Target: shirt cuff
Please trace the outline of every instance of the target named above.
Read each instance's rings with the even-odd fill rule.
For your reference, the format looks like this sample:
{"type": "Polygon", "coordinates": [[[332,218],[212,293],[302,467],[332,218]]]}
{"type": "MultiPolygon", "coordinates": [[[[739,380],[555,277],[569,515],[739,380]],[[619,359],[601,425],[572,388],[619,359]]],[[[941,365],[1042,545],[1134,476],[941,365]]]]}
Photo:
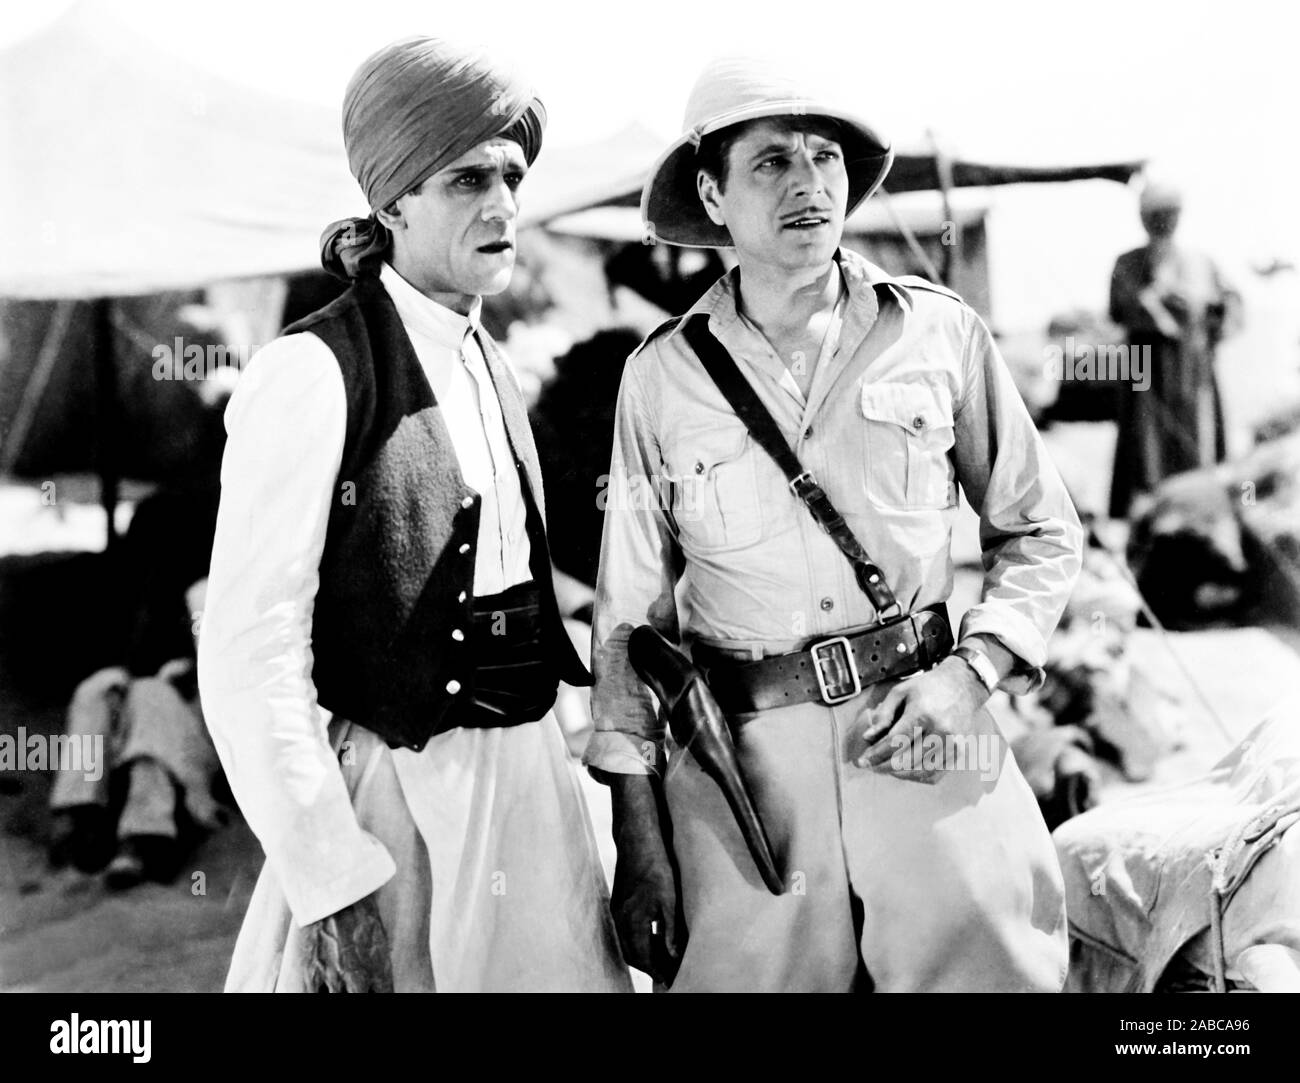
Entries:
{"type": "Polygon", "coordinates": [[[973,606],[962,619],[958,640],[959,644],[968,637],[979,634],[992,636],[1017,659],[1017,665],[997,686],[1010,694],[1023,695],[1039,690],[1045,680],[1046,645],[1044,638],[1033,623],[1014,610],[993,601],[973,606]]]}
{"type": "Polygon", "coordinates": [[[396,865],[388,851],[377,839],[363,831],[353,844],[336,852],[336,860],[345,871],[327,881],[292,873],[285,867],[293,865],[293,855],[288,855],[285,861],[278,862],[275,872],[295,921],[301,927],[329,916],[361,900],[376,891],[396,874],[396,865]]]}
{"type": "Polygon", "coordinates": [[[597,731],[592,734],[583,756],[583,765],[612,774],[633,774],[644,775],[657,773],[656,768],[662,757],[660,746],[654,741],[643,735],[617,731],[597,731]]]}

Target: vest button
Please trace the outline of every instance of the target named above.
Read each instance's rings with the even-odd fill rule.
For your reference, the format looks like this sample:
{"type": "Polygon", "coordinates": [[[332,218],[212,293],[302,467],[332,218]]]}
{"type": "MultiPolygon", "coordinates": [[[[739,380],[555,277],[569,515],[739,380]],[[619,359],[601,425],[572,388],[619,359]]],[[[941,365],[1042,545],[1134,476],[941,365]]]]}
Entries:
{"type": "Polygon", "coordinates": [[[469,543],[463,543],[459,548],[459,553],[463,555],[469,552],[471,547],[469,543]]]}
{"type": "Polygon", "coordinates": [[[458,595],[458,602],[463,603],[466,601],[467,595],[466,591],[461,591],[458,595]]]}
{"type": "Polygon", "coordinates": [[[472,496],[466,496],[461,503],[462,508],[467,509],[471,508],[475,502],[472,496]]]}
{"type": "Polygon", "coordinates": [[[464,641],[465,637],[464,632],[458,628],[452,630],[451,635],[452,639],[458,642],[464,641]]]}
{"type": "Polygon", "coordinates": [[[446,684],[446,690],[449,694],[456,695],[461,689],[461,685],[459,681],[453,679],[446,684]]]}

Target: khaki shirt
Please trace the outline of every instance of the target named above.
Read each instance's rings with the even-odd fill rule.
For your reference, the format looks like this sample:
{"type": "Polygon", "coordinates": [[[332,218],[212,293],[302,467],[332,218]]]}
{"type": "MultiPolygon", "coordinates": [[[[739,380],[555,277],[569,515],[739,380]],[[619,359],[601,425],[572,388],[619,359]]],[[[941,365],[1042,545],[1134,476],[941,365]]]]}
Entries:
{"type": "MultiPolygon", "coordinates": [[[[1041,684],[1046,638],[1056,626],[1080,567],[1082,532],[1075,510],[984,322],[953,294],[915,279],[894,279],[850,251],[839,251],[846,297],[813,374],[807,402],[767,340],[736,311],[738,268],[722,277],[690,311],[708,313],[710,329],[735,359],[803,464],[814,475],[887,578],[905,611],[945,601],[952,590],[951,532],[958,513],[958,484],[979,514],[985,576],[982,599],[962,621],[961,636],[990,633],[1020,660],[1002,687],[1027,692],[1041,684]]],[[[776,463],[755,443],[697,359],[675,321],[656,331],[629,360],[622,380],[608,486],[593,633],[593,735],[584,758],[588,765],[616,773],[646,773],[659,762],[663,733],[653,698],[627,661],[626,638],[637,625],[651,624],[671,640],[749,648],[756,657],[792,649],[799,640],[868,625],[878,619],[846,559],[793,495],[776,463]]]]}

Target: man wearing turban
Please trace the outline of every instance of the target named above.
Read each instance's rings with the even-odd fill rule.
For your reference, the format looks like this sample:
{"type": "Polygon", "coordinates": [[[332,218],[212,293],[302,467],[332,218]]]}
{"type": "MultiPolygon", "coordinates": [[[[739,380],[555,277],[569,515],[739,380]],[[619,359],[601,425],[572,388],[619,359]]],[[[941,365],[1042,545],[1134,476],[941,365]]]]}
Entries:
{"type": "Polygon", "coordinates": [[[480,323],[481,297],[505,290],[513,270],[519,186],[540,148],[546,113],[527,85],[487,58],[430,38],[411,38],[381,49],[362,65],[347,88],[342,120],[349,164],[372,209],[370,217],[334,223],[322,237],[322,263],[351,286],[341,298],[290,327],[252,360],[229,405],[222,496],[198,660],[205,713],[236,798],[268,856],[235,950],[227,988],[292,990],[627,990],[593,834],[552,708],[558,682],[591,683],[562,628],[552,583],[537,455],[516,376],[480,323]]]}
{"type": "Polygon", "coordinates": [[[1184,200],[1180,189],[1160,179],[1148,183],[1140,195],[1139,212],[1150,243],[1120,255],[1113,270],[1110,288],[1110,318],[1126,330],[1130,364],[1146,364],[1149,385],[1121,384],[1118,406],[1119,433],[1112,477],[1110,513],[1115,519],[1128,517],[1135,496],[1150,492],[1167,476],[1223,462],[1226,454],[1225,427],[1221,396],[1215,371],[1217,349],[1221,339],[1237,329],[1242,299],[1208,256],[1174,242],[1184,200]]]}

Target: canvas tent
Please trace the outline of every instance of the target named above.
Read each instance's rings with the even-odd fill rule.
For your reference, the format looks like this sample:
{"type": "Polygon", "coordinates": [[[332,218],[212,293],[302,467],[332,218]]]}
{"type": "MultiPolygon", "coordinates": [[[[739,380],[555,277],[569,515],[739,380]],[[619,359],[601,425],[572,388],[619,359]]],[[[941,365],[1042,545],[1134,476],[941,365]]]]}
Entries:
{"type": "Polygon", "coordinates": [[[0,206],[14,229],[0,255],[0,296],[15,298],[85,298],[142,294],[200,286],[217,279],[279,273],[305,267],[312,253],[301,249],[329,220],[356,211],[362,199],[342,159],[338,117],[323,108],[265,96],[221,75],[187,65],[183,55],[158,48],[116,20],[107,5],[77,4],[38,35],[19,42],[0,56],[0,134],[6,149],[0,165],[0,206]]]}
{"type": "MultiPolygon", "coordinates": [[[[42,31],[0,52],[0,207],[6,214],[6,244],[0,248],[0,297],[54,299],[134,295],[202,286],[217,280],[287,273],[316,267],[319,233],[328,222],[367,209],[346,167],[338,110],[263,93],[224,75],[187,63],[184,54],[161,48],[115,18],[108,5],[77,3],[42,31]]],[[[642,183],[663,142],[645,129],[635,126],[585,147],[547,149],[530,176],[523,215],[532,225],[592,206],[635,206],[642,183]]],[[[1102,177],[1125,181],[1141,164],[1132,162],[1043,169],[952,160],[910,147],[898,156],[886,186],[891,192],[1102,177]]]]}
{"type": "MultiPolygon", "coordinates": [[[[73,397],[98,468],[107,479],[105,503],[111,507],[116,458],[113,413],[134,390],[112,345],[123,307],[130,298],[199,289],[224,280],[263,279],[317,268],[319,233],[328,222],[367,209],[346,165],[337,109],[262,93],[231,75],[188,63],[183,50],[163,48],[118,19],[108,5],[81,2],[38,32],[0,51],[0,207],[6,222],[5,244],[0,247],[0,298],[8,305],[57,300],[62,306],[7,318],[0,335],[0,469],[19,464],[25,435],[63,407],[59,387],[73,397]],[[71,302],[91,302],[93,312],[69,313],[71,302]],[[61,341],[75,330],[76,350],[61,341]]],[[[634,206],[644,179],[664,140],[634,125],[593,145],[548,148],[529,177],[521,224],[540,224],[590,208],[634,206]]],[[[1048,170],[980,165],[921,152],[900,155],[889,183],[890,190],[1095,177],[1128,178],[1139,163],[1048,170]]]]}
{"type": "MultiPolygon", "coordinates": [[[[319,233],[328,222],[367,210],[361,193],[347,168],[338,109],[274,96],[188,62],[184,52],[160,47],[117,18],[107,5],[80,2],[33,35],[0,50],[0,205],[8,225],[0,256],[0,473],[35,478],[95,468],[105,480],[105,505],[114,504],[115,475],[158,478],[183,450],[193,407],[188,388],[157,384],[149,378],[150,345],[172,340],[171,313],[214,283],[244,281],[250,303],[272,302],[276,276],[318,270],[319,233]]],[[[591,146],[552,150],[530,179],[527,209],[534,217],[565,213],[633,183],[660,144],[646,129],[632,126],[591,146]]]]}
{"type": "MultiPolygon", "coordinates": [[[[41,32],[0,52],[0,206],[6,215],[6,243],[0,249],[0,298],[64,299],[127,296],[205,286],[213,281],[289,273],[317,268],[319,235],[328,222],[368,209],[346,165],[339,110],[270,95],[187,63],[184,56],[158,47],[118,20],[106,5],[77,4],[41,32]]],[[[589,146],[549,149],[529,178],[525,218],[538,221],[603,201],[612,194],[638,187],[645,168],[659,149],[659,141],[646,129],[634,126],[589,146]]]]}

